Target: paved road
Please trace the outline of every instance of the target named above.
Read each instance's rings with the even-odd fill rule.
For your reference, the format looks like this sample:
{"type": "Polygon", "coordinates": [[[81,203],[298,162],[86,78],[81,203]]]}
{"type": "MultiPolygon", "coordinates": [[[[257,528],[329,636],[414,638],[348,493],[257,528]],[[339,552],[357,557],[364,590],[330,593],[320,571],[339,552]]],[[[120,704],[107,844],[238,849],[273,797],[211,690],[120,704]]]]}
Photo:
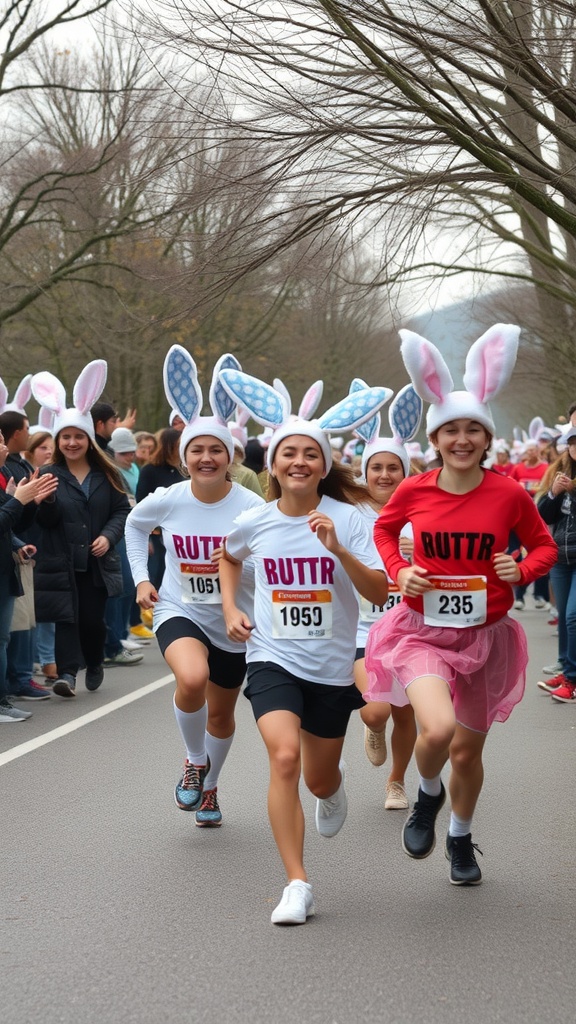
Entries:
{"type": "MultiPolygon", "coordinates": [[[[272,928],[268,918],[281,893],[283,877],[265,817],[267,762],[246,700],[240,699],[237,739],[221,784],[225,823],[221,830],[201,830],[172,803],[172,789],[179,765],[180,747],[171,709],[171,686],[157,648],[148,651],[144,668],[108,669],[103,689],[68,702],[55,698],[36,707],[29,723],[0,727],[0,795],[3,824],[0,929],[0,1020],[5,1024],[158,1024],[162,1022],[306,1024],[437,1024],[524,1024],[545,1021],[566,1024],[575,1020],[574,948],[576,944],[575,801],[576,707],[556,704],[534,687],[541,665],[555,660],[555,643],[544,613],[523,612],[532,652],[527,695],[507,725],[495,726],[488,743],[486,780],[473,835],[483,850],[484,885],[469,890],[450,886],[441,842],[426,862],[410,861],[399,848],[404,812],[383,812],[384,769],[375,769],[364,759],[360,722],[354,719],[346,743],[350,813],[344,829],[335,840],[324,840],[313,831],[313,798],[304,794],[308,819],[307,860],[318,913],[304,928],[272,928]]],[[[441,812],[440,829],[447,827],[447,808],[441,812]]]]}

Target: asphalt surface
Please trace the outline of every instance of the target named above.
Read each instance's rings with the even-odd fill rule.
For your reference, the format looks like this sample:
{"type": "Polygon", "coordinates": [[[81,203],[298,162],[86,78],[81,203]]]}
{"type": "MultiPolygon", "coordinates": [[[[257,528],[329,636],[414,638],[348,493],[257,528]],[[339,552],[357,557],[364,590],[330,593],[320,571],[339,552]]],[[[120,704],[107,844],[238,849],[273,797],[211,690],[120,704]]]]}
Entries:
{"type": "MultiPolygon", "coordinates": [[[[318,914],[303,927],[273,928],[269,919],[285,882],[266,817],[267,760],[246,699],[240,697],[236,740],[219,785],[225,823],[220,830],[196,829],[192,815],[177,810],[172,796],[181,761],[181,747],[172,712],[172,685],[156,645],[148,648],[143,666],[108,669],[102,689],[90,694],[79,685],[78,698],[23,705],[35,713],[27,723],[0,726],[0,796],[2,811],[0,942],[0,1021],[4,1024],[157,1024],[171,1022],[306,1024],[432,1024],[573,1022],[576,1016],[574,949],[576,943],[575,802],[576,706],[557,704],[535,687],[542,665],[556,661],[556,643],[544,612],[527,611],[520,615],[529,635],[531,659],[525,699],[506,724],[494,726],[486,747],[486,781],[475,819],[473,837],[482,849],[483,885],[466,889],[450,886],[442,842],[448,819],[448,807],[440,812],[437,848],[428,860],[417,862],[403,855],[399,839],[406,812],[383,811],[386,768],[374,769],[364,757],[360,719],[352,719],[345,747],[349,816],[339,836],[325,840],[314,832],[312,796],[302,793],[307,816],[306,860],[318,914]]],[[[412,799],[416,793],[414,768],[407,778],[412,799]]]]}

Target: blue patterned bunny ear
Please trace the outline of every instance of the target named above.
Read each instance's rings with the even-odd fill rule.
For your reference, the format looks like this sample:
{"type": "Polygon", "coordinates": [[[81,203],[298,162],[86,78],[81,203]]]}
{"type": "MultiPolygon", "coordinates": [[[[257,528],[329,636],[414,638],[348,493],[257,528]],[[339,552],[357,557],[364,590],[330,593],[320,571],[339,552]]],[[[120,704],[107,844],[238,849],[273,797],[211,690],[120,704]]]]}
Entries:
{"type": "MultiPolygon", "coordinates": [[[[381,423],[381,417],[379,412],[358,427],[355,432],[358,437],[367,444],[371,443],[375,438],[379,436],[381,423]]],[[[361,378],[354,378],[351,383],[349,390],[349,395],[369,387],[361,378]]]]}
{"type": "Polygon", "coordinates": [[[290,417],[292,410],[292,402],[290,394],[286,386],[280,378],[273,378],[273,386],[280,394],[284,398],[286,410],[286,418],[290,417]]]}
{"type": "Polygon", "coordinates": [[[283,396],[274,388],[262,381],[238,370],[226,369],[220,372],[220,379],[223,386],[232,399],[250,412],[251,417],[262,425],[274,428],[280,426],[288,417],[286,402],[283,396]]]}
{"type": "Polygon", "coordinates": [[[187,425],[201,414],[203,399],[201,390],[198,381],[196,365],[192,357],[182,346],[173,345],[167,354],[164,362],[163,375],[165,393],[170,406],[179,413],[187,425]]]}
{"type": "Polygon", "coordinates": [[[412,439],[418,431],[421,422],[424,404],[411,383],[400,390],[394,399],[389,410],[389,420],[394,439],[404,444],[412,439]]]}
{"type": "Polygon", "coordinates": [[[393,393],[390,389],[383,387],[373,387],[359,390],[349,395],[323,414],[317,422],[322,429],[328,432],[340,433],[353,430],[368,420],[391,398],[393,393]]]}
{"type": "Polygon", "coordinates": [[[209,402],[214,416],[225,424],[233,417],[237,405],[236,401],[231,398],[222,385],[219,375],[221,370],[226,369],[241,370],[241,365],[234,355],[227,353],[219,358],[214,368],[209,395],[209,402]]]}

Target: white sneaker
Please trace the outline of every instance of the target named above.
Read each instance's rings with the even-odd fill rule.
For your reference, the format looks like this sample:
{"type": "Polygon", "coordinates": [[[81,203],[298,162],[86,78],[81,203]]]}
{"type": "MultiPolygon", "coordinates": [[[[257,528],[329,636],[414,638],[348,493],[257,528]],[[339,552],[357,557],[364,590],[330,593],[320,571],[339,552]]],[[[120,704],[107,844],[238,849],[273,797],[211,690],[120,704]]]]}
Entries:
{"type": "Polygon", "coordinates": [[[545,599],[541,598],[535,598],[534,605],[537,610],[543,610],[550,611],[550,605],[545,599]]]}
{"type": "Polygon", "coordinates": [[[524,600],[522,599],[517,599],[514,603],[514,609],[520,611],[524,610],[525,606],[524,600]]]}
{"type": "Polygon", "coordinates": [[[129,639],[122,639],[120,642],[123,648],[128,651],[136,651],[140,650],[145,644],[141,641],[129,639]]]}
{"type": "Polygon", "coordinates": [[[144,655],[135,651],[131,651],[123,648],[115,656],[104,659],[104,666],[111,666],[118,665],[123,666],[130,666],[140,663],[143,659],[144,655]]]}
{"type": "Polygon", "coordinates": [[[24,711],[14,707],[8,698],[3,698],[0,701],[0,723],[9,723],[23,721],[31,717],[32,712],[24,711]]]}
{"type": "Polygon", "coordinates": [[[306,923],[307,918],[315,914],[312,890],[310,884],[302,880],[297,879],[292,881],[284,888],[282,897],[280,902],[271,914],[271,923],[276,924],[296,925],[306,923]]]}
{"type": "Polygon", "coordinates": [[[376,766],[380,766],[385,763],[387,756],[387,749],[385,731],[375,732],[365,725],[364,734],[364,749],[370,763],[376,766]]]}
{"type": "Polygon", "coordinates": [[[554,664],[542,667],[542,672],[547,675],[556,675],[563,672],[563,665],[558,661],[554,664]]]}
{"type": "Polygon", "coordinates": [[[340,831],[346,819],[347,813],[347,799],[344,786],[345,780],[345,767],[344,762],[340,762],[341,782],[337,791],[331,797],[317,800],[315,818],[316,829],[323,837],[333,837],[340,831]]]}

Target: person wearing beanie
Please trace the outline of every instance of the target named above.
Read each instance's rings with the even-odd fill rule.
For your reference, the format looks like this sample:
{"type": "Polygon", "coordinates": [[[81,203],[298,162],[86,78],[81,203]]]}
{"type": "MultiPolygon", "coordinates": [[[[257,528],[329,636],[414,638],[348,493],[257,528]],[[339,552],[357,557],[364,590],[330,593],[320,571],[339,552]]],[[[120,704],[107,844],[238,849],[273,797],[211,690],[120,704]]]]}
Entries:
{"type": "Polygon", "coordinates": [[[451,375],[441,354],[430,342],[410,332],[401,331],[403,359],[418,395],[430,404],[427,416],[427,433],[441,460],[441,468],[404,480],[381,513],[373,537],[389,574],[401,591],[402,601],[381,618],[370,631],[366,649],[367,688],[364,699],[412,706],[418,727],[415,756],[420,779],[417,799],[402,831],[403,852],[416,859],[428,858],[435,846],[435,821],[447,795],[440,775],[448,759],[451,765],[450,785],[451,809],[445,852],[450,864],[450,883],[463,886],[480,884],[482,877],[472,837],[472,819],[483,781],[483,747],[493,721],[505,721],[524,694],[527,659],[527,639],[519,623],[507,615],[513,603],[513,584],[530,581],[548,571],[557,558],[556,547],[527,492],[514,482],[482,468],[496,430],[488,403],[508,382],[516,357],[519,327],[498,324],[472,345],[467,357],[463,391],[454,391],[451,375]],[[408,567],[399,546],[399,535],[406,521],[412,523],[414,538],[413,563],[408,567]],[[520,565],[506,552],[510,531],[515,531],[529,553],[520,565]]]}

